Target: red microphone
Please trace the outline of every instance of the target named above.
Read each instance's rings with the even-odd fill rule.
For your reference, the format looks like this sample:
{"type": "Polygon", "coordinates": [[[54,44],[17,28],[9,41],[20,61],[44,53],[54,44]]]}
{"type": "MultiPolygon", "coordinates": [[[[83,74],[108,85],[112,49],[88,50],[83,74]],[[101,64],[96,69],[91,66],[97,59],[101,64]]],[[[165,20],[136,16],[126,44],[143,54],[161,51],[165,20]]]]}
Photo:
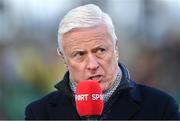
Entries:
{"type": "Polygon", "coordinates": [[[104,105],[103,97],[102,92],[102,90],[98,82],[99,81],[93,80],[84,80],[86,81],[82,81],[77,85],[75,97],[76,107],[78,113],[81,117],[83,119],[93,120],[98,118],[102,113],[104,105]]]}

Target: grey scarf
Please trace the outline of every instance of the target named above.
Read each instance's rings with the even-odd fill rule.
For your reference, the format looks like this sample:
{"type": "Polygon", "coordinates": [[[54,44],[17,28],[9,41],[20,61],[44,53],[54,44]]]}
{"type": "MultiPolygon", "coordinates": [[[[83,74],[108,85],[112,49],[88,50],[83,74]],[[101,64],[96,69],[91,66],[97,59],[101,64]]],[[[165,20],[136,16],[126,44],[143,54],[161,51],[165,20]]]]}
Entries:
{"type": "MultiPolygon", "coordinates": [[[[104,92],[103,93],[104,102],[107,102],[108,100],[116,89],[120,83],[122,76],[122,72],[120,68],[118,70],[118,74],[117,72],[116,78],[111,88],[107,90],[104,92]]],[[[73,81],[69,81],[70,87],[74,94],[75,94],[76,88],[76,86],[71,82],[73,81]]]]}

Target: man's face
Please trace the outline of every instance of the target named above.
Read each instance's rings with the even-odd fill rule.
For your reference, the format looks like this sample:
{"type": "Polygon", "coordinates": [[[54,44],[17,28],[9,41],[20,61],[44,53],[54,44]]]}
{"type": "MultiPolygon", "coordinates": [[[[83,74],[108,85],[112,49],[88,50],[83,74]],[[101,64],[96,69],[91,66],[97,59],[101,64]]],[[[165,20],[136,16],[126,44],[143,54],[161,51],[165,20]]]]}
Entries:
{"type": "Polygon", "coordinates": [[[116,50],[114,45],[113,44],[111,35],[108,32],[106,26],[102,24],[98,26],[89,28],[83,28],[75,29],[67,33],[63,36],[64,60],[68,69],[70,73],[70,77],[74,84],[77,85],[79,81],[88,80],[97,80],[101,87],[103,91],[109,89],[112,85],[116,76],[118,67],[118,61],[117,63],[118,55],[117,50],[116,50]]]}

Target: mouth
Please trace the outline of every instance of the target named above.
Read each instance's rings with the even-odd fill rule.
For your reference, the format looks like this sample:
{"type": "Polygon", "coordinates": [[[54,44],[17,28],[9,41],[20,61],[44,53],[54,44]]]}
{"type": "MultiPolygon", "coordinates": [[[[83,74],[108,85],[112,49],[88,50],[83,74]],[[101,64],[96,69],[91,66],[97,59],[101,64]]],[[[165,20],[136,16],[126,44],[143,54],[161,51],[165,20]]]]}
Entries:
{"type": "Polygon", "coordinates": [[[94,75],[96,76],[92,76],[88,79],[92,80],[96,80],[100,83],[102,79],[102,75],[94,75]]]}

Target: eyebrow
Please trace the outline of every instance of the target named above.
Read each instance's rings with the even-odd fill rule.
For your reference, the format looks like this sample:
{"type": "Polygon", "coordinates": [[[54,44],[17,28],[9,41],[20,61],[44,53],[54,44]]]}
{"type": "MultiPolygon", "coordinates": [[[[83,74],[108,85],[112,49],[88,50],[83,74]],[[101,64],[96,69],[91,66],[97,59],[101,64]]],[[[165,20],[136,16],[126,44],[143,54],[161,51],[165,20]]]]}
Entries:
{"type": "Polygon", "coordinates": [[[86,51],[81,49],[76,49],[72,51],[71,55],[73,55],[77,53],[77,52],[81,52],[86,53],[86,51]]]}
{"type": "Polygon", "coordinates": [[[102,45],[100,45],[96,46],[96,47],[92,49],[92,52],[96,52],[99,48],[106,48],[102,45]]]}
{"type": "MultiPolygon", "coordinates": [[[[108,48],[103,45],[99,45],[91,49],[92,52],[96,52],[99,48],[106,48],[106,49],[108,48]]],[[[73,54],[77,52],[85,52],[86,54],[87,51],[82,49],[76,48],[72,51],[72,55],[73,54]]]]}

